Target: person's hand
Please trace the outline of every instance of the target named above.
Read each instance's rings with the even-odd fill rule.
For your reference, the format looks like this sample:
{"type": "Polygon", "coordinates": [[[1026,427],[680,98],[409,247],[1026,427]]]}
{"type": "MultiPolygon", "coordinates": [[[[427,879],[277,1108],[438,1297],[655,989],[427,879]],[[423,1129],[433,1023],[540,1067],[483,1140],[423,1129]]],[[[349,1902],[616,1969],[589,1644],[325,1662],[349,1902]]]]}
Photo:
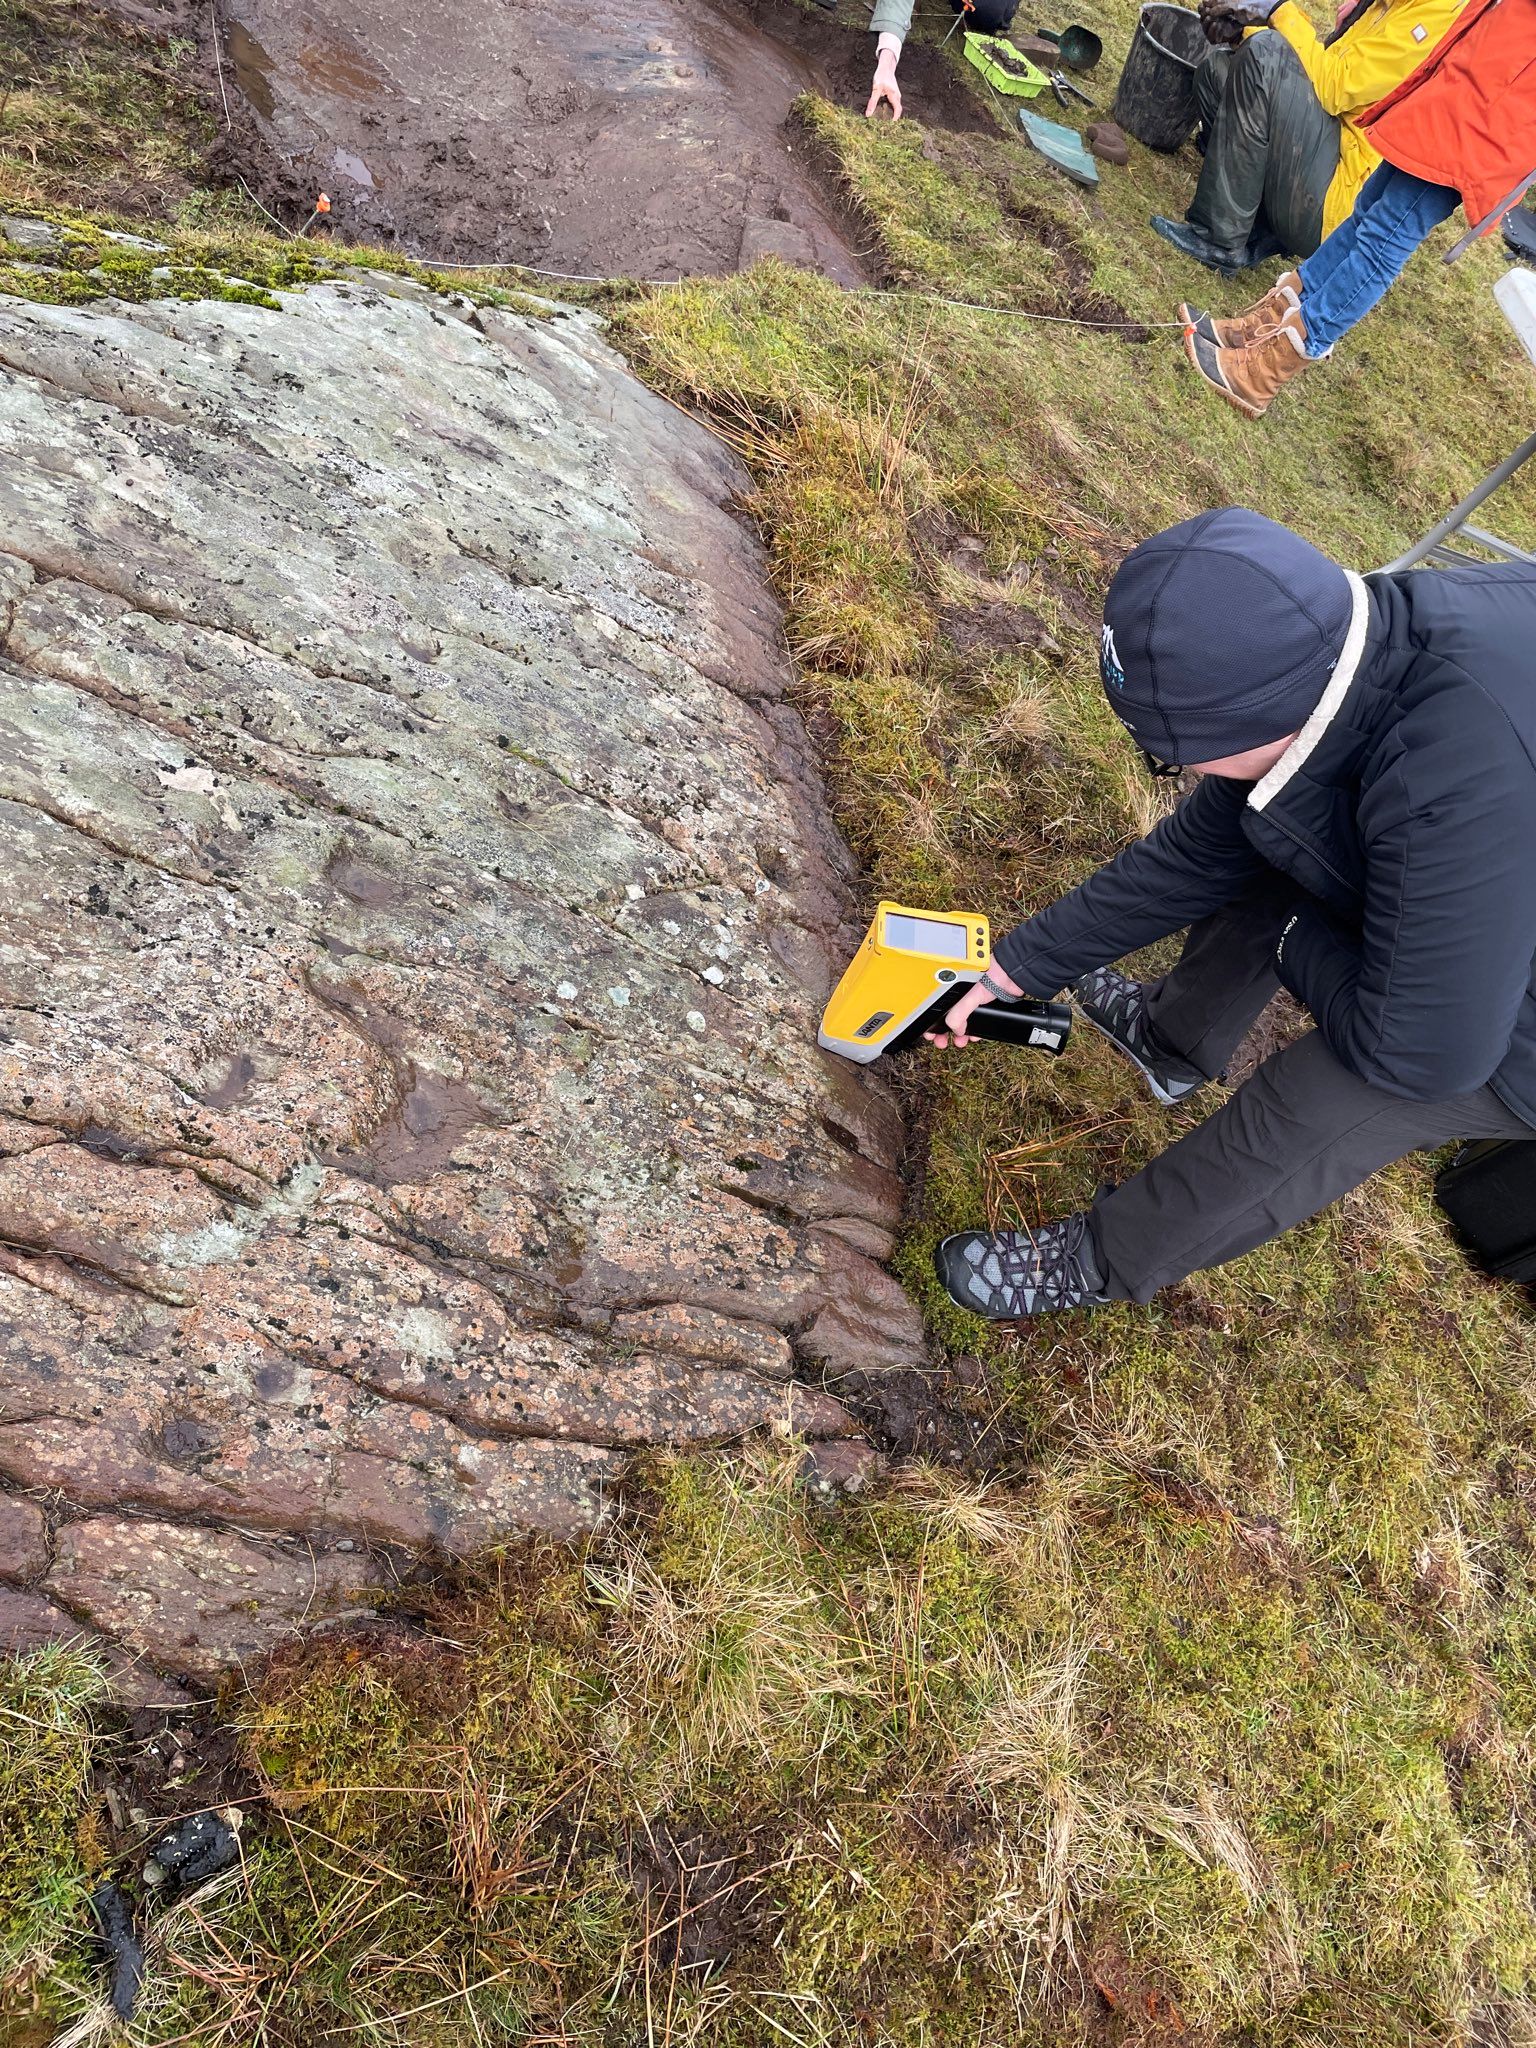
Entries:
{"type": "MultiPolygon", "coordinates": [[[[958,1049],[976,1041],[965,1027],[976,1009],[995,1000],[994,996],[979,980],[970,986],[945,1015],[943,1030],[925,1032],[924,1037],[941,1050],[952,1044],[958,1049]]],[[[994,963],[988,970],[988,976],[1009,994],[1022,997],[1025,992],[994,963]]]]}
{"type": "Polygon", "coordinates": [[[1199,12],[1201,26],[1207,42],[1219,48],[1235,48],[1243,40],[1243,26],[1231,9],[1212,0],[1202,0],[1199,12]]]}
{"type": "Polygon", "coordinates": [[[897,56],[893,52],[883,51],[878,58],[873,81],[873,89],[866,110],[866,118],[874,118],[881,103],[889,104],[893,122],[902,119],[902,98],[897,79],[897,56]]]}
{"type": "Polygon", "coordinates": [[[1245,29],[1267,26],[1278,0],[1220,0],[1200,0],[1199,15],[1207,40],[1219,45],[1234,45],[1241,41],[1245,29]]]}

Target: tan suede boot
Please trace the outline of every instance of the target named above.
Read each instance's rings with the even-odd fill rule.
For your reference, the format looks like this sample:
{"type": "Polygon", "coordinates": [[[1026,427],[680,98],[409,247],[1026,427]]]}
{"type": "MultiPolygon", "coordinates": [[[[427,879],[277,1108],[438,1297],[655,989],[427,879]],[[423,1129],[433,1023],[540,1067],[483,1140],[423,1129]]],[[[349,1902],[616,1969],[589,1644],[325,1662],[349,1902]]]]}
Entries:
{"type": "Polygon", "coordinates": [[[1294,308],[1262,339],[1237,349],[1217,347],[1191,329],[1186,331],[1183,344],[1190,361],[1203,380],[1248,418],[1260,418],[1277,394],[1307,366],[1304,323],[1299,309],[1294,308]]]}
{"type": "Polygon", "coordinates": [[[1223,319],[1184,303],[1180,305],[1179,316],[1187,330],[1192,330],[1216,347],[1242,347],[1261,338],[1282,321],[1287,313],[1300,304],[1300,280],[1298,271],[1292,270],[1283,274],[1263,297],[1252,306],[1234,316],[1223,319]]]}

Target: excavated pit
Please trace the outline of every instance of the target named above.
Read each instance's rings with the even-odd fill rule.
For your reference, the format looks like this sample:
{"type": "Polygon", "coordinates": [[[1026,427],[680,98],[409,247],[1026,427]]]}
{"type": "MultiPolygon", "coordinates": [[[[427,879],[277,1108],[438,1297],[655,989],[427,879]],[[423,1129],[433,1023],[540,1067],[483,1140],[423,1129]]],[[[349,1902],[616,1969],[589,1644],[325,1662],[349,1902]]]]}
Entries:
{"type": "MultiPolygon", "coordinates": [[[[821,271],[847,286],[874,280],[867,238],[825,178],[789,109],[806,92],[861,107],[869,92],[874,52],[860,0],[842,0],[838,17],[775,0],[448,0],[427,11],[399,0],[219,0],[219,56],[236,129],[230,154],[253,189],[287,221],[300,219],[323,189],[337,233],[441,260],[518,262],[578,275],[659,277],[730,272],[770,254],[821,271]]],[[[943,52],[914,42],[902,62],[914,116],[943,127],[994,129],[993,115],[943,52]]],[[[204,34],[207,10],[185,25],[204,34]]]]}

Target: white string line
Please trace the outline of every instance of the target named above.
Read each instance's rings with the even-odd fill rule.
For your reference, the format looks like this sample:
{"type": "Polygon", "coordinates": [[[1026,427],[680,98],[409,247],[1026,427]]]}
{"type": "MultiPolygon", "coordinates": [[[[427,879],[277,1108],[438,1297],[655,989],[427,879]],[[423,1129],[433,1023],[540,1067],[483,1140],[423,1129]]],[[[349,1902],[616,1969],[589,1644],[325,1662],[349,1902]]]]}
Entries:
{"type": "MultiPolygon", "coordinates": [[[[908,300],[928,302],[954,309],[1102,330],[1127,332],[1179,328],[1186,324],[1177,319],[1157,321],[1134,320],[1106,321],[956,300],[938,294],[908,290],[883,291],[858,288],[846,295],[886,304],[908,300]]],[[[704,281],[696,277],[655,278],[621,278],[564,272],[512,261],[478,263],[441,261],[428,256],[414,256],[410,260],[441,271],[511,270],[552,280],[615,287],[627,285],[652,288],[673,287],[704,281]]]]}
{"type": "Polygon", "coordinates": [[[226,130],[231,132],[233,123],[224,76],[224,69],[217,11],[217,0],[210,0],[210,19],[215,67],[220,87],[226,130]]]}

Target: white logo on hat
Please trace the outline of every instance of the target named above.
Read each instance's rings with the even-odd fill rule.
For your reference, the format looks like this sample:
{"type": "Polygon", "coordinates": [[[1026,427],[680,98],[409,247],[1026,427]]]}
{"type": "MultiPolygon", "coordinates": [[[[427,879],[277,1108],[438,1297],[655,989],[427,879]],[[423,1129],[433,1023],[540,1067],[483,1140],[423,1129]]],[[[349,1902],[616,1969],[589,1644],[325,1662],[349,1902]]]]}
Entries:
{"type": "Polygon", "coordinates": [[[1126,680],[1125,673],[1118,654],[1113,629],[1106,620],[1102,630],[1101,645],[1101,673],[1106,684],[1123,690],[1126,680]]]}

